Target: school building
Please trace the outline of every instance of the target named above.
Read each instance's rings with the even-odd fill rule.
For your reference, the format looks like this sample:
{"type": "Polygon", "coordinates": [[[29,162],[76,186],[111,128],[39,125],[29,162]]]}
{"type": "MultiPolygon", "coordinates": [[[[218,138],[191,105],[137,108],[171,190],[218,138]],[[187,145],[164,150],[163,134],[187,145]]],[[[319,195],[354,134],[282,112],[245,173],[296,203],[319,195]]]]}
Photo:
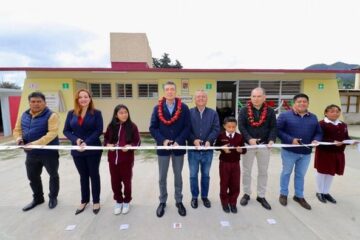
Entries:
{"type": "Polygon", "coordinates": [[[23,89],[19,111],[23,112],[28,106],[27,95],[33,91],[40,91],[46,94],[48,106],[60,114],[62,130],[67,112],[73,108],[74,94],[78,89],[85,88],[89,89],[92,93],[95,106],[102,111],[105,128],[112,116],[113,110],[116,105],[122,103],[129,107],[132,120],[137,124],[141,132],[147,132],[153,107],[158,103],[158,99],[163,96],[162,87],[167,80],[174,81],[177,85],[177,93],[189,107],[194,107],[194,94],[196,90],[203,89],[208,92],[208,106],[217,110],[221,118],[228,115],[237,117],[240,107],[244,105],[249,98],[251,89],[261,85],[266,91],[268,103],[280,112],[290,108],[292,97],[299,92],[303,92],[310,96],[310,111],[322,119],[324,107],[332,103],[341,106],[336,77],[336,73],[354,73],[354,71],[336,71],[269,69],[164,69],[152,68],[152,54],[146,34],[140,33],[110,33],[111,68],[0,68],[1,71],[14,71],[19,70],[26,71],[26,78],[23,89]]]}

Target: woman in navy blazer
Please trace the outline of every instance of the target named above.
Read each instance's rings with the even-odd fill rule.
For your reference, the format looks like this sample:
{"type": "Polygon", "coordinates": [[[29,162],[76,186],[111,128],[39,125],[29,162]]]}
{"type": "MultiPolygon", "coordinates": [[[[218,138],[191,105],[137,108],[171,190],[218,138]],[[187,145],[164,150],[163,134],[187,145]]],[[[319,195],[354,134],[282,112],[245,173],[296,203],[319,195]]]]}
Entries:
{"type": "MultiPolygon", "coordinates": [[[[72,145],[75,145],[84,147],[88,145],[91,146],[101,146],[100,136],[103,132],[103,120],[101,112],[95,109],[90,92],[85,89],[79,89],[75,95],[74,109],[68,112],[63,132],[66,137],[71,141],[72,145]]],[[[89,178],[91,181],[91,185],[93,204],[93,211],[96,215],[100,210],[100,179],[99,168],[102,150],[72,150],[71,153],[76,167],[80,175],[81,193],[81,204],[75,213],[76,215],[83,212],[90,200],[90,185],[89,178]]]]}

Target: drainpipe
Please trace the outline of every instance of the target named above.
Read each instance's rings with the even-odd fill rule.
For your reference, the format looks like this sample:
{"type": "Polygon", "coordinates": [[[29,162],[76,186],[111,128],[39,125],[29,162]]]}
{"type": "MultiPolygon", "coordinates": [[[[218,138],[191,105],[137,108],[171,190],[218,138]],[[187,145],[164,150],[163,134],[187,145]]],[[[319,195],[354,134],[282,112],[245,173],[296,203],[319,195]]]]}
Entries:
{"type": "Polygon", "coordinates": [[[355,75],[355,79],[354,90],[360,90],[360,73],[356,73],[355,75]]]}

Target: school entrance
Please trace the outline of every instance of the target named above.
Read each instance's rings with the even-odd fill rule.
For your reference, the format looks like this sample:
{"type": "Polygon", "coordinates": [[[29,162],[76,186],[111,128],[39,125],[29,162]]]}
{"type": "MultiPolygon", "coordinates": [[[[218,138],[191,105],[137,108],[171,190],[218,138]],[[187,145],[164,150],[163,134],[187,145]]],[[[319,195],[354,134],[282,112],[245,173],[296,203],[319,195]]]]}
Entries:
{"type": "Polygon", "coordinates": [[[219,115],[221,125],[225,117],[232,116],[238,118],[238,114],[241,107],[246,106],[246,102],[250,99],[251,90],[257,87],[261,87],[265,89],[266,93],[266,101],[268,105],[275,109],[276,113],[278,114],[282,111],[290,109],[292,105],[292,99],[294,95],[301,92],[301,80],[253,80],[247,80],[227,81],[217,80],[217,90],[216,109],[219,115]]]}

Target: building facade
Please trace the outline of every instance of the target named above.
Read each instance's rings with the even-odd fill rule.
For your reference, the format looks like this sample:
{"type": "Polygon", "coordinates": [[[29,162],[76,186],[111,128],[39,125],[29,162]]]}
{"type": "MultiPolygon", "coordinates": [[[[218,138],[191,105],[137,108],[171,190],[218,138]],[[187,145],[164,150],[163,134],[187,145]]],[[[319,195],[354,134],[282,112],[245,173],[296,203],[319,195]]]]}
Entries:
{"type": "Polygon", "coordinates": [[[151,51],[145,34],[111,33],[111,68],[6,68],[10,71],[19,70],[26,71],[26,78],[23,89],[20,111],[24,111],[28,105],[26,96],[31,92],[36,90],[44,92],[47,97],[48,106],[60,115],[62,127],[65,120],[67,111],[73,108],[74,94],[78,89],[85,88],[92,92],[95,106],[102,111],[105,125],[110,121],[114,107],[118,104],[124,104],[129,107],[132,119],[138,126],[141,132],[148,132],[150,118],[153,108],[163,94],[162,87],[165,82],[170,80],[175,82],[177,86],[177,93],[190,108],[194,106],[194,94],[196,90],[203,89],[208,93],[208,106],[217,110],[221,118],[228,115],[237,117],[239,109],[244,105],[249,98],[251,89],[258,86],[263,87],[267,92],[267,99],[269,104],[276,109],[278,113],[291,107],[291,100],[294,95],[300,92],[306,93],[310,98],[310,111],[314,112],[319,118],[323,118],[323,109],[330,104],[341,105],[337,84],[336,75],[337,71],[262,69],[156,69],[151,67],[151,51]]]}

